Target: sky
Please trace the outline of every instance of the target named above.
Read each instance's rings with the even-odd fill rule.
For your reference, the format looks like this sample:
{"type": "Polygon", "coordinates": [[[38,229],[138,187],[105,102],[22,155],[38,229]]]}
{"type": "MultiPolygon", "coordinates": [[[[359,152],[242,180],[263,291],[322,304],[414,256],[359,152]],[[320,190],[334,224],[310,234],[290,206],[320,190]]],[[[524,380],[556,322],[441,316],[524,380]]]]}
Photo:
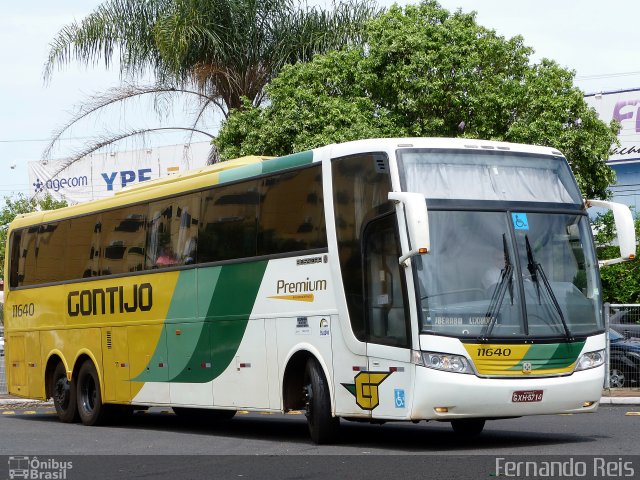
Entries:
{"type": "MultiPolygon", "coordinates": [[[[72,64],[54,74],[48,83],[43,80],[43,69],[51,41],[60,29],[74,20],[80,20],[102,3],[98,0],[33,0],[27,3],[0,0],[0,197],[29,192],[27,162],[39,160],[53,132],[67,121],[75,107],[90,95],[120,85],[118,66],[107,71],[103,65],[91,66],[72,64]]],[[[576,83],[585,93],[640,88],[640,51],[637,47],[637,28],[634,19],[640,18],[640,2],[635,0],[475,0],[440,0],[441,5],[450,10],[477,11],[477,22],[508,38],[517,35],[523,36],[525,44],[535,50],[532,60],[536,62],[545,57],[555,60],[562,66],[576,71],[576,83]]],[[[120,128],[141,126],[152,116],[151,105],[141,101],[129,110],[115,110],[74,130],[53,154],[53,158],[65,158],[83,141],[103,131],[105,122],[113,132],[120,128]]],[[[164,134],[148,139],[145,146],[178,144],[184,142],[184,134],[164,134]]],[[[214,134],[220,119],[212,118],[207,121],[207,130],[214,134]]],[[[129,142],[117,147],[123,151],[142,147],[129,142]]],[[[179,123],[181,112],[178,108],[177,117],[164,120],[169,126],[179,123]]],[[[379,5],[388,6],[394,2],[387,0],[378,0],[379,5]]],[[[403,0],[399,4],[418,3],[414,0],[403,0]]],[[[203,135],[193,140],[207,140],[203,135]]]]}

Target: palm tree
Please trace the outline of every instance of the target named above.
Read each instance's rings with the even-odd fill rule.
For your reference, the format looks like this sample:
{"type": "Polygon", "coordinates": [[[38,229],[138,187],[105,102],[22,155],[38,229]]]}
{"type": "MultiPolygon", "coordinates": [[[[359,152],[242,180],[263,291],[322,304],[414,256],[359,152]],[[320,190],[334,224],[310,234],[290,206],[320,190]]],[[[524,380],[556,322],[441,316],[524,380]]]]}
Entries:
{"type": "MultiPolygon", "coordinates": [[[[343,0],[331,10],[309,6],[296,0],[108,0],[82,21],[72,23],[62,28],[52,42],[44,74],[47,81],[54,71],[76,61],[88,65],[103,63],[107,68],[118,59],[123,86],[94,97],[74,114],[70,120],[56,132],[42,158],[47,158],[63,132],[83,118],[109,105],[142,95],[185,95],[197,99],[198,106],[191,125],[178,127],[191,130],[196,128],[205,113],[211,109],[218,109],[227,118],[232,109],[242,109],[244,96],[256,107],[264,101],[264,87],[285,64],[309,60],[313,55],[363,41],[363,25],[379,12],[372,0],[343,0]],[[144,86],[136,83],[151,73],[156,83],[144,86]]],[[[125,137],[141,134],[155,129],[135,129],[100,139],[76,155],[71,161],[125,137]]]]}

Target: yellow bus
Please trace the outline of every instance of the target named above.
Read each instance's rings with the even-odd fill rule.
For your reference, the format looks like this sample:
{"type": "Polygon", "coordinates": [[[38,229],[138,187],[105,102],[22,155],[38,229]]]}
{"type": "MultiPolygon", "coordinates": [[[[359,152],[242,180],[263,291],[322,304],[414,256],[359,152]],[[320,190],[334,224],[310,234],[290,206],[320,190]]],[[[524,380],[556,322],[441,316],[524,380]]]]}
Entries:
{"type": "MultiPolygon", "coordinates": [[[[365,139],[275,158],[244,158],[141,184],[107,199],[17,217],[8,231],[5,306],[6,359],[9,393],[23,397],[53,400],[60,420],[96,426],[137,407],[170,406],[180,415],[230,419],[238,409],[274,412],[305,410],[312,439],[319,444],[335,440],[340,418],[363,421],[448,421],[458,434],[479,434],[490,419],[539,414],[594,412],[598,407],[604,375],[605,337],[598,267],[586,208],[568,164],[560,152],[550,148],[466,139],[365,139]]],[[[606,202],[593,202],[615,212],[622,261],[635,255],[633,221],[627,207],[606,202]]]]}

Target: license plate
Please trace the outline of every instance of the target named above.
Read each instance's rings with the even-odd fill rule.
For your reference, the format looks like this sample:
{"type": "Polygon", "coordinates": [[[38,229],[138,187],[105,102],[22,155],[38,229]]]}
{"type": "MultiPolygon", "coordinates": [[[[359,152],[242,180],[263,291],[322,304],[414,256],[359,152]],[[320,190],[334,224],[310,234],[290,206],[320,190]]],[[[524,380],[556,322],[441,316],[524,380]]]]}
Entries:
{"type": "Polygon", "coordinates": [[[512,395],[512,402],[517,403],[540,402],[543,397],[543,390],[530,390],[528,391],[514,391],[512,395]]]}

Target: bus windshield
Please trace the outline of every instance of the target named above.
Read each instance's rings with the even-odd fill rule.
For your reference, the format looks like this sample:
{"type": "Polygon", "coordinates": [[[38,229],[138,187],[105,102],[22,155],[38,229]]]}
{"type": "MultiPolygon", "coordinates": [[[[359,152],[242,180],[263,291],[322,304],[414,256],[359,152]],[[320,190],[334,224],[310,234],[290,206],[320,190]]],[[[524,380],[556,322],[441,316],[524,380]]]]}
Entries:
{"type": "Polygon", "coordinates": [[[600,301],[597,279],[597,266],[589,235],[587,218],[583,215],[510,212],[430,211],[429,216],[432,239],[431,252],[421,257],[417,274],[422,310],[421,333],[434,333],[464,337],[494,338],[537,337],[566,337],[591,334],[604,328],[598,306],[600,301]]]}
{"type": "Polygon", "coordinates": [[[565,339],[592,334],[603,330],[596,259],[587,218],[577,206],[581,202],[579,190],[563,157],[520,155],[506,152],[412,150],[399,152],[400,170],[406,190],[424,193],[429,205],[431,251],[416,261],[416,283],[421,305],[421,332],[482,339],[550,338],[565,339]]]}

